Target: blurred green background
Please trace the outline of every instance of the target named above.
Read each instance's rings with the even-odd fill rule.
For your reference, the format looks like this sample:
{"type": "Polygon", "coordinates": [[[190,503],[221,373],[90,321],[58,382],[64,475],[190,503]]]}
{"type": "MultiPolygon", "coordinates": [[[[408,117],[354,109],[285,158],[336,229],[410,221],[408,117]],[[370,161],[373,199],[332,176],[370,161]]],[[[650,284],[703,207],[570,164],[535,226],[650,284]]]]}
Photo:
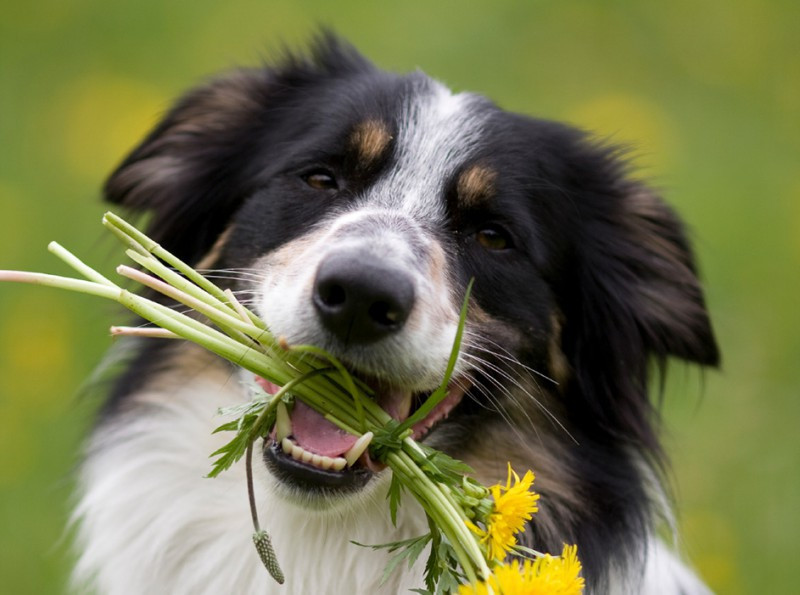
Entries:
{"type": "MultiPolygon", "coordinates": [[[[709,584],[720,593],[782,593],[794,590],[800,521],[800,332],[800,175],[800,11],[796,0],[631,2],[617,1],[355,2],[291,1],[166,2],[151,0],[124,3],[94,0],[10,2],[0,4],[0,267],[65,272],[44,247],[53,238],[108,270],[117,258],[114,245],[102,239],[98,190],[103,178],[181,91],[220,69],[257,63],[286,44],[303,44],[319,24],[330,24],[381,66],[404,71],[420,67],[451,86],[486,93],[507,109],[570,121],[637,148],[640,169],[684,215],[693,231],[715,324],[724,355],[724,370],[703,375],[674,365],[665,405],[667,447],[673,458],[684,547],[709,584]]],[[[63,592],[70,562],[64,527],[68,516],[72,469],[92,414],[93,403],[79,397],[80,387],[109,344],[106,327],[119,319],[113,307],[85,298],[38,288],[1,286],[0,301],[0,591],[11,594],[46,594],[63,592]]]]}

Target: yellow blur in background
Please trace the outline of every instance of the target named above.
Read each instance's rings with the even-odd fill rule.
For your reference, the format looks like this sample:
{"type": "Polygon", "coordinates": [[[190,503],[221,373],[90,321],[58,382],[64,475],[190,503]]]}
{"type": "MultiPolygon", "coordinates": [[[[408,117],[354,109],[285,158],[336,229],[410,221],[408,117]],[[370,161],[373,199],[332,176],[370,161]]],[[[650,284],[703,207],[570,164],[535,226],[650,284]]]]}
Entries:
{"type": "MultiPolygon", "coordinates": [[[[673,459],[683,547],[713,589],[721,593],[789,593],[796,581],[795,560],[800,529],[800,444],[797,429],[800,418],[800,315],[797,304],[800,287],[800,45],[800,9],[795,1],[560,2],[493,0],[467,2],[229,1],[107,3],[96,0],[44,0],[0,5],[0,267],[65,272],[62,265],[46,253],[46,243],[55,239],[102,268],[115,265],[116,247],[101,238],[99,189],[105,176],[183,90],[224,68],[257,64],[277,53],[283,43],[301,48],[320,24],[330,25],[381,66],[405,72],[420,67],[456,89],[482,92],[507,109],[571,122],[636,150],[634,164],[683,215],[691,227],[724,360],[724,371],[701,374],[675,364],[664,404],[666,446],[673,459]]],[[[65,591],[71,561],[67,525],[74,467],[99,400],[82,386],[110,343],[106,327],[122,318],[115,307],[52,290],[0,285],[0,592],[38,595],[65,591]]]]}

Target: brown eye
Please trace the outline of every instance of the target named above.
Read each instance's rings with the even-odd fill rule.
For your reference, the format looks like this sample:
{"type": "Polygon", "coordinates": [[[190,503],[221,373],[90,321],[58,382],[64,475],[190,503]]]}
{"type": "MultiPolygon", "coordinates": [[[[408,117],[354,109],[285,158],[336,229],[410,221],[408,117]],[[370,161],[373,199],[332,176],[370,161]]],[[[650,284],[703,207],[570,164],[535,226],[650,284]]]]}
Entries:
{"type": "Polygon", "coordinates": [[[476,231],[476,238],[479,244],[485,249],[494,251],[505,250],[511,247],[511,242],[506,232],[500,228],[494,227],[487,227],[476,231]]]}
{"type": "Polygon", "coordinates": [[[307,185],[317,190],[338,190],[339,186],[335,178],[332,173],[326,170],[316,170],[302,177],[307,185]]]}

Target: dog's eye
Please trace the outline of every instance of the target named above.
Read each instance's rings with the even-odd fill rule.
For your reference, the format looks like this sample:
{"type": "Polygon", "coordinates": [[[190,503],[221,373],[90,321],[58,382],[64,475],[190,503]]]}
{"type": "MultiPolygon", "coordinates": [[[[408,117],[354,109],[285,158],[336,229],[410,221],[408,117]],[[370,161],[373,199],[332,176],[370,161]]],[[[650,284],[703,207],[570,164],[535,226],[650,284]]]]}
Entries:
{"type": "Polygon", "coordinates": [[[307,185],[317,190],[338,190],[339,188],[337,181],[333,174],[329,171],[324,169],[318,169],[301,176],[307,185]]]}
{"type": "Polygon", "coordinates": [[[497,226],[489,226],[479,229],[476,233],[476,238],[479,244],[485,249],[494,251],[505,250],[511,248],[511,240],[507,232],[503,229],[497,226]]]}

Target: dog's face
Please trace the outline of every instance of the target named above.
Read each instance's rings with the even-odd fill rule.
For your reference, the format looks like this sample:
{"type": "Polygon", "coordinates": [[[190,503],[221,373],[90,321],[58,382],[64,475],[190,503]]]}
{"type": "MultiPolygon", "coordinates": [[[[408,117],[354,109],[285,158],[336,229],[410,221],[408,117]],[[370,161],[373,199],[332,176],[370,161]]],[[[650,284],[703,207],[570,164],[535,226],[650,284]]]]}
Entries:
{"type": "MultiPolygon", "coordinates": [[[[229,272],[241,299],[258,310],[274,334],[292,344],[315,344],[333,353],[374,390],[378,402],[394,417],[404,419],[442,380],[456,332],[460,307],[470,278],[474,280],[464,343],[447,400],[414,430],[418,439],[429,439],[460,457],[476,460],[478,449],[495,444],[496,476],[503,474],[505,461],[530,451],[534,442],[563,445],[566,462],[577,446],[591,444],[658,450],[650,424],[646,385],[649,359],[674,355],[706,364],[716,363],[717,354],[689,249],[679,221],[663,202],[639,184],[628,180],[614,151],[592,143],[581,133],[565,126],[505,112],[479,95],[454,94],[422,73],[400,76],[380,72],[350,50],[328,40],[311,63],[292,59],[282,68],[240,72],[188,94],[108,181],[108,199],[154,212],[151,234],[185,260],[229,272]]],[[[354,440],[333,429],[317,414],[301,404],[294,406],[291,435],[265,446],[265,463],[280,481],[293,489],[327,494],[357,491],[369,483],[376,466],[365,455],[352,467],[339,469],[354,440]]]]}

